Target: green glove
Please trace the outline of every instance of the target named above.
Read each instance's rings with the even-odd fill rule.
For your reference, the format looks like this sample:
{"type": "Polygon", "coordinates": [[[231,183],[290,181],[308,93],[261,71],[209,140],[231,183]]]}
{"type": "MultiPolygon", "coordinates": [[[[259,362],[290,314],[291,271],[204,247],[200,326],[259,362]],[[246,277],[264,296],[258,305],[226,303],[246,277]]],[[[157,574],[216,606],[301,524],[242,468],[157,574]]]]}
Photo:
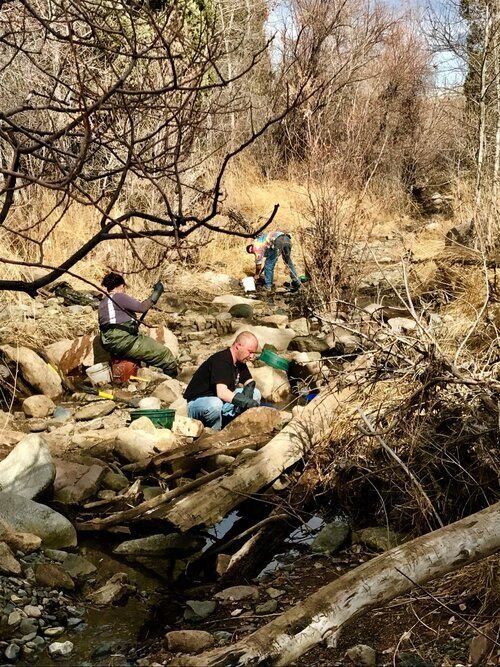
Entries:
{"type": "Polygon", "coordinates": [[[231,403],[241,410],[246,410],[253,407],[258,407],[259,405],[258,401],[255,400],[246,396],[241,392],[235,394],[232,399],[231,403]]]}

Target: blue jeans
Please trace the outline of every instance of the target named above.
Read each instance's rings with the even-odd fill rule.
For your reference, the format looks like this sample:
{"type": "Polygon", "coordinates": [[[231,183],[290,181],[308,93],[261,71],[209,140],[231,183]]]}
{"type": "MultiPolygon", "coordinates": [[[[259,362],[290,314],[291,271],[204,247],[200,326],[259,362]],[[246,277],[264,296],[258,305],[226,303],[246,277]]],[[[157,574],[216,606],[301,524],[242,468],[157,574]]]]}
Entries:
{"type": "Polygon", "coordinates": [[[291,258],[291,240],[288,235],[284,234],[276,238],[272,246],[266,249],[265,254],[264,277],[266,290],[272,288],[274,280],[274,272],[277,261],[281,254],[284,262],[287,265],[292,283],[297,286],[300,282],[295,267],[291,258]]]}
{"type": "MultiPolygon", "coordinates": [[[[224,425],[239,414],[241,410],[231,403],[224,402],[219,398],[215,396],[204,396],[196,399],[188,403],[188,417],[200,420],[204,425],[217,431],[221,430],[224,420],[224,425]]],[[[253,394],[253,398],[260,403],[261,397],[261,393],[256,387],[253,394]]],[[[240,393],[244,388],[237,388],[234,393],[240,393]]]]}

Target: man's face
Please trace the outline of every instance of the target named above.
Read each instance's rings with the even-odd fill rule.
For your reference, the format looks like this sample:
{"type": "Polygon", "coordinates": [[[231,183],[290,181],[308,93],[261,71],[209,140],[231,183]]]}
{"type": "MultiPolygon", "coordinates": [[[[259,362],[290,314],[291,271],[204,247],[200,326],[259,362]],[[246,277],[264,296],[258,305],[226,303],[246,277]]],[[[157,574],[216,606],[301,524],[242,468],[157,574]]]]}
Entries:
{"type": "Polygon", "coordinates": [[[246,362],[254,359],[257,353],[258,347],[258,341],[250,339],[249,341],[238,343],[236,343],[236,357],[237,361],[242,362],[246,362]]]}

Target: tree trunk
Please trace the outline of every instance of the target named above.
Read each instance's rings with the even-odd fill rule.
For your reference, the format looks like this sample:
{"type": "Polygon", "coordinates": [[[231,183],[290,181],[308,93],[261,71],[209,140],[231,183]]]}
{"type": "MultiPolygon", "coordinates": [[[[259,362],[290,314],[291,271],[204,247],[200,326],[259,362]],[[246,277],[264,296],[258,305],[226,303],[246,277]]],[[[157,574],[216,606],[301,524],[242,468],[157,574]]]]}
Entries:
{"type": "Polygon", "coordinates": [[[282,472],[301,459],[306,450],[323,440],[330,432],[337,407],[354,396],[354,391],[345,389],[335,394],[328,390],[319,394],[304,410],[300,417],[293,420],[266,445],[255,454],[236,466],[232,467],[226,475],[205,485],[201,489],[154,510],[148,514],[148,518],[156,518],[166,519],[182,531],[186,531],[198,525],[215,525],[229,512],[250,496],[278,478],[282,472]]]}
{"type": "Polygon", "coordinates": [[[320,589],[302,602],[232,646],[207,652],[197,657],[183,657],[171,664],[187,667],[222,667],[263,664],[281,666],[290,664],[318,643],[326,640],[329,645],[334,645],[343,626],[371,608],[378,607],[407,592],[416,584],[420,585],[469,564],[487,557],[500,550],[500,502],[487,509],[382,554],[320,589]]]}

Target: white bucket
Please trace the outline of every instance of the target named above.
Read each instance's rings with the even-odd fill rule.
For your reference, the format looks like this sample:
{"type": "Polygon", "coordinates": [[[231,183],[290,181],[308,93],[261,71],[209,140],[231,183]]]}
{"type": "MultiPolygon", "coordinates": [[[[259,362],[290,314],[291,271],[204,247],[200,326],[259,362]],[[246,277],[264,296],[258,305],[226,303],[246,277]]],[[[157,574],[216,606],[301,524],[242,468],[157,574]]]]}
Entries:
{"type": "Polygon", "coordinates": [[[107,361],[102,363],[99,363],[89,367],[86,369],[86,373],[89,378],[94,385],[101,385],[111,383],[112,379],[112,374],[110,365],[107,361]]]}
{"type": "Polygon", "coordinates": [[[246,277],[242,279],[242,284],[245,291],[246,292],[252,292],[256,290],[255,282],[254,278],[250,276],[251,277],[246,277]]]}

